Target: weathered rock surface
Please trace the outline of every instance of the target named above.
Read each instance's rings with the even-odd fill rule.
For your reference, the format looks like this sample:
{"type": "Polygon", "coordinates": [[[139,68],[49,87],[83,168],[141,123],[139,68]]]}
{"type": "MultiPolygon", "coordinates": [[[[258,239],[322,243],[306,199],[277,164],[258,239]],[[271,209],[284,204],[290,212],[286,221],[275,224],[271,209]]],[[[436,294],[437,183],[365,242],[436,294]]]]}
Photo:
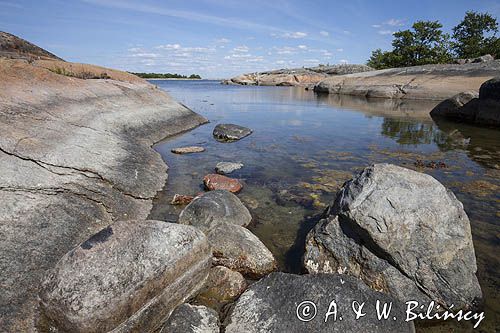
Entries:
{"type": "Polygon", "coordinates": [[[4,57],[16,59],[43,59],[62,60],[62,59],[51,53],[23,39],[9,33],[0,31],[0,57],[4,57]]]}
{"type": "Polygon", "coordinates": [[[0,284],[2,288],[0,295],[0,331],[17,332],[33,331],[36,297],[41,276],[75,245],[114,221],[122,219],[146,219],[152,206],[152,200],[165,183],[167,167],[151,146],[164,138],[198,126],[207,120],[173,100],[170,96],[143,80],[131,74],[89,65],[74,64],[55,60],[38,60],[30,64],[24,60],[0,59],[0,197],[0,221],[0,284]],[[98,74],[105,70],[110,79],[85,80],[55,73],[45,67],[72,66],[72,71],[93,70],[98,74]]]}
{"type": "Polygon", "coordinates": [[[455,308],[472,308],[482,296],[476,275],[477,270],[469,220],[461,204],[452,193],[431,176],[389,164],[377,164],[368,168],[343,186],[330,209],[330,215],[316,226],[307,237],[304,264],[309,273],[326,272],[340,272],[360,278],[373,289],[387,292],[402,301],[414,299],[424,302],[435,301],[445,308],[454,304],[455,308]]]}
{"type": "Polygon", "coordinates": [[[216,190],[225,190],[234,193],[238,193],[243,187],[239,180],[227,177],[222,175],[216,174],[208,174],[203,178],[203,182],[207,190],[211,191],[216,190]]]}
{"type": "Polygon", "coordinates": [[[370,67],[365,65],[359,65],[341,64],[343,65],[321,66],[307,68],[287,69],[283,69],[265,72],[244,74],[224,81],[221,83],[228,84],[252,85],[275,86],[309,86],[317,83],[332,75],[343,75],[374,70],[370,67]]]}
{"type": "Polygon", "coordinates": [[[245,227],[251,222],[252,217],[249,211],[240,201],[237,196],[225,190],[216,190],[207,192],[200,196],[195,198],[180,214],[178,219],[178,223],[183,224],[192,225],[197,227],[206,232],[219,224],[224,223],[245,227]]]}
{"type": "Polygon", "coordinates": [[[482,125],[495,126],[500,127],[500,77],[496,77],[483,83],[479,90],[479,94],[472,92],[467,92],[459,94],[449,99],[444,101],[431,111],[431,116],[445,118],[453,120],[462,121],[482,125]]]}
{"type": "Polygon", "coordinates": [[[237,333],[244,332],[248,333],[283,332],[291,333],[314,332],[364,332],[368,333],[389,332],[399,333],[408,332],[414,332],[413,322],[405,322],[404,308],[401,304],[388,295],[371,290],[361,281],[350,276],[342,275],[319,274],[315,275],[297,275],[282,273],[273,273],[251,286],[240,297],[224,323],[226,333],[237,333]],[[393,302],[390,318],[386,320],[378,320],[376,306],[378,299],[382,310],[384,303],[393,302]],[[359,303],[366,302],[362,311],[367,314],[357,320],[350,304],[355,301],[359,303]],[[332,301],[336,302],[338,311],[336,316],[332,314],[325,318],[332,301]],[[315,304],[316,311],[310,303],[299,306],[304,300],[315,304]],[[307,321],[299,320],[298,313],[303,320],[311,319],[307,321]]]}
{"type": "Polygon", "coordinates": [[[158,333],[220,333],[218,314],[215,311],[204,306],[196,305],[192,305],[185,303],[176,308],[169,318],[158,333]]]}
{"type": "Polygon", "coordinates": [[[245,228],[236,225],[225,223],[221,223],[212,228],[207,234],[209,242],[212,247],[214,258],[214,264],[224,266],[251,278],[259,278],[268,274],[276,269],[277,265],[273,255],[261,241],[251,232],[245,228]]]}
{"type": "Polygon", "coordinates": [[[478,103],[473,102],[470,106],[464,108],[464,106],[472,100],[478,98],[479,94],[473,91],[466,91],[468,92],[463,92],[445,100],[437,105],[429,114],[433,117],[438,117],[449,118],[464,121],[474,121],[477,112],[477,108],[471,106],[478,103]]]}
{"type": "Polygon", "coordinates": [[[211,251],[205,235],[194,227],[159,221],[138,221],[131,220],[117,222],[102,230],[63,256],[42,284],[40,295],[40,304],[43,313],[59,331],[72,332],[150,332],[158,328],[174,308],[203,287],[207,277],[211,263],[211,251]]]}
{"type": "Polygon", "coordinates": [[[174,148],[170,151],[173,153],[178,154],[184,154],[195,153],[204,152],[205,150],[205,148],[198,146],[190,146],[188,147],[184,147],[174,148]]]}
{"type": "Polygon", "coordinates": [[[196,298],[196,302],[203,304],[214,309],[219,310],[224,305],[233,301],[244,292],[247,287],[247,283],[244,277],[239,273],[223,266],[216,266],[211,268],[209,274],[205,287],[196,298]]]}
{"type": "Polygon", "coordinates": [[[235,171],[240,169],[244,166],[242,163],[226,162],[218,162],[215,168],[216,173],[224,175],[229,174],[235,171]]]}
{"type": "Polygon", "coordinates": [[[239,140],[251,134],[252,134],[252,130],[248,128],[241,126],[233,124],[218,124],[213,131],[213,135],[216,140],[223,142],[231,142],[239,140]]]}
{"type": "Polygon", "coordinates": [[[175,194],[171,202],[172,205],[186,205],[190,203],[194,198],[193,196],[177,194],[175,194]]]}
{"type": "Polygon", "coordinates": [[[483,82],[497,75],[500,70],[500,60],[479,63],[436,65],[429,65],[381,70],[337,76],[332,76],[318,83],[314,88],[315,92],[326,93],[352,95],[369,97],[415,99],[443,100],[464,91],[477,91],[483,82]]]}

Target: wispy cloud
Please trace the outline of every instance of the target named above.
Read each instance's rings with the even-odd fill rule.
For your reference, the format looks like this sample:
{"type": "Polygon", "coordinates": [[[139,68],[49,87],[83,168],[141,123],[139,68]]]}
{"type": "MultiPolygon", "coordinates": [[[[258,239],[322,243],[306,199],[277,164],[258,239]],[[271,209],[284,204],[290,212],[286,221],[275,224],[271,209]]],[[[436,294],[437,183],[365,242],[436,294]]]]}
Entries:
{"type": "Polygon", "coordinates": [[[288,33],[293,34],[293,33],[275,26],[249,21],[234,17],[223,17],[199,13],[194,11],[177,10],[140,3],[135,3],[127,1],[107,0],[83,0],[84,2],[95,5],[112,8],[159,15],[172,17],[209,24],[211,24],[239,29],[266,31],[274,31],[284,34],[288,33]]]}
{"type": "Polygon", "coordinates": [[[249,52],[249,47],[248,47],[245,45],[242,45],[238,46],[234,48],[233,47],[233,52],[245,53],[249,52]]]}
{"type": "Polygon", "coordinates": [[[380,30],[377,32],[381,35],[391,35],[395,32],[391,30],[380,30]]]}
{"type": "Polygon", "coordinates": [[[328,37],[330,35],[329,32],[323,30],[319,32],[321,36],[328,37]]]}
{"type": "Polygon", "coordinates": [[[279,38],[295,39],[299,39],[307,37],[309,35],[305,32],[298,31],[296,32],[287,32],[278,34],[276,33],[272,33],[271,36],[279,38]]]}

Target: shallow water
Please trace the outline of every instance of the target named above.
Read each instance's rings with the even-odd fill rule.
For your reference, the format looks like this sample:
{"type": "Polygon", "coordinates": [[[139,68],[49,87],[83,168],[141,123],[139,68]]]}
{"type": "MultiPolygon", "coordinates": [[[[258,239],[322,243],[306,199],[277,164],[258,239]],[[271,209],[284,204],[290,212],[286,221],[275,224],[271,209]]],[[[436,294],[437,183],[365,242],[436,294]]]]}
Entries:
{"type": "MultiPolygon", "coordinates": [[[[150,218],[174,221],[182,208],[168,204],[175,193],[194,195],[203,191],[202,176],[213,172],[218,161],[242,162],[245,166],[230,176],[241,179],[245,185],[243,191],[238,195],[250,210],[254,220],[249,228],[264,242],[277,258],[281,270],[299,273],[301,251],[304,237],[333,198],[339,187],[354,174],[372,163],[389,162],[430,174],[452,190],[463,203],[471,221],[478,266],[478,275],[486,300],[486,318],[476,332],[494,332],[500,317],[500,255],[500,131],[446,122],[435,123],[427,114],[437,102],[413,101],[371,100],[342,96],[319,96],[302,88],[284,87],[226,86],[214,81],[153,81],[180,102],[209,119],[210,123],[184,134],[170,138],[155,146],[170,168],[166,189],[157,196],[150,218]],[[254,134],[235,143],[219,143],[212,138],[212,130],[217,123],[233,123],[253,128],[254,134]],[[200,145],[206,148],[204,153],[185,155],[171,154],[170,149],[187,145],[200,145]],[[444,162],[447,167],[434,169],[425,165],[433,162],[444,162]]],[[[469,326],[450,324],[427,327],[419,327],[418,331],[435,331],[446,332],[469,331],[469,326]]]]}

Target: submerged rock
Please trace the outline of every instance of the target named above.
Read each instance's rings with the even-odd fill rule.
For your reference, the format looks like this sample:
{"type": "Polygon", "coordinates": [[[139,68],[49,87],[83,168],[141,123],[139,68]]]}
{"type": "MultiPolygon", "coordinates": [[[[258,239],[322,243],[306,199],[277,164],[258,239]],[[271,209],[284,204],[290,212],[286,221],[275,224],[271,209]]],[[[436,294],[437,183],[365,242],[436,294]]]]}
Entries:
{"type": "Polygon", "coordinates": [[[435,117],[452,118],[457,120],[468,121],[474,121],[478,110],[477,107],[473,107],[473,105],[478,103],[474,102],[464,109],[464,105],[479,97],[479,93],[472,91],[466,91],[458,94],[445,100],[437,105],[430,113],[431,117],[435,117]]]}
{"type": "Polygon", "coordinates": [[[211,191],[216,190],[225,190],[229,191],[233,193],[238,193],[244,187],[237,179],[233,179],[222,175],[214,174],[209,174],[204,177],[203,181],[205,186],[207,190],[211,191]]]}
{"type": "Polygon", "coordinates": [[[102,230],[63,256],[42,284],[40,295],[40,304],[42,312],[57,330],[72,332],[125,332],[134,331],[149,332],[159,327],[163,319],[170,314],[175,307],[200,289],[204,284],[208,274],[211,260],[210,247],[204,234],[194,227],[171,223],[149,220],[151,221],[125,221],[117,222],[102,230]]]}
{"type": "Polygon", "coordinates": [[[244,292],[247,287],[247,283],[242,274],[223,266],[216,266],[211,268],[205,287],[196,298],[196,302],[197,302],[218,310],[224,305],[233,301],[244,292]]]}
{"type": "Polygon", "coordinates": [[[207,233],[208,240],[212,247],[214,259],[214,264],[224,266],[251,278],[259,278],[268,274],[276,269],[277,264],[273,255],[261,241],[251,232],[245,228],[232,224],[225,223],[218,224],[207,233]]]}
{"type": "Polygon", "coordinates": [[[297,275],[282,273],[273,273],[251,286],[242,294],[229,314],[224,324],[226,333],[248,333],[281,332],[293,333],[314,332],[379,333],[377,332],[395,333],[414,332],[413,322],[405,322],[406,317],[402,305],[393,298],[388,295],[371,290],[361,281],[350,276],[325,274],[311,275],[297,275]],[[377,300],[380,301],[380,309],[392,302],[392,308],[388,319],[377,319],[377,300]],[[365,303],[362,311],[367,314],[357,320],[351,305],[355,300],[358,304],[365,303]],[[335,310],[332,301],[336,304],[337,313],[326,314],[335,310]]]}
{"type": "Polygon", "coordinates": [[[235,171],[240,169],[244,166],[242,163],[226,162],[218,162],[215,168],[216,173],[224,175],[225,174],[229,174],[235,171]]]}
{"type": "Polygon", "coordinates": [[[226,223],[245,227],[251,222],[252,218],[249,211],[241,202],[237,196],[225,190],[215,190],[206,193],[194,199],[179,215],[178,223],[196,226],[205,232],[221,223],[226,223]]]}
{"type": "Polygon", "coordinates": [[[219,124],[214,128],[213,133],[214,138],[219,141],[224,142],[231,142],[239,140],[251,134],[252,134],[252,130],[248,128],[241,126],[233,124],[219,124]]]}
{"type": "Polygon", "coordinates": [[[360,278],[373,289],[386,292],[403,301],[414,299],[424,302],[435,301],[445,309],[454,304],[454,309],[473,307],[482,294],[476,275],[477,270],[469,220],[461,204],[452,193],[431,176],[389,164],[374,164],[343,185],[330,209],[328,217],[320,222],[307,236],[304,266],[310,273],[327,272],[340,272],[360,278]]]}
{"type": "Polygon", "coordinates": [[[172,205],[186,205],[190,203],[194,198],[193,196],[177,194],[175,194],[171,202],[172,205]]]}
{"type": "Polygon", "coordinates": [[[204,152],[205,150],[205,148],[200,146],[187,146],[189,147],[184,147],[174,148],[170,151],[173,153],[178,154],[184,154],[195,153],[204,152]]]}
{"type": "Polygon", "coordinates": [[[213,310],[202,305],[192,305],[185,303],[176,308],[168,319],[159,331],[159,333],[220,333],[218,314],[213,310]]]}

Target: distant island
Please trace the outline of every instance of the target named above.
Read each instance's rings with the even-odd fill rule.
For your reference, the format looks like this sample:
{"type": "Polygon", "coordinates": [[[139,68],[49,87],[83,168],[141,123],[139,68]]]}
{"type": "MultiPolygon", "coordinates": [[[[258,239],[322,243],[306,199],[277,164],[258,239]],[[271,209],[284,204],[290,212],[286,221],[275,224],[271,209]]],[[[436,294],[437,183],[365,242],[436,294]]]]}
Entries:
{"type": "Polygon", "coordinates": [[[196,74],[192,74],[189,76],[182,75],[178,74],[166,73],[140,73],[130,72],[130,73],[145,79],[154,79],[152,78],[159,79],[201,79],[201,76],[196,74]]]}

